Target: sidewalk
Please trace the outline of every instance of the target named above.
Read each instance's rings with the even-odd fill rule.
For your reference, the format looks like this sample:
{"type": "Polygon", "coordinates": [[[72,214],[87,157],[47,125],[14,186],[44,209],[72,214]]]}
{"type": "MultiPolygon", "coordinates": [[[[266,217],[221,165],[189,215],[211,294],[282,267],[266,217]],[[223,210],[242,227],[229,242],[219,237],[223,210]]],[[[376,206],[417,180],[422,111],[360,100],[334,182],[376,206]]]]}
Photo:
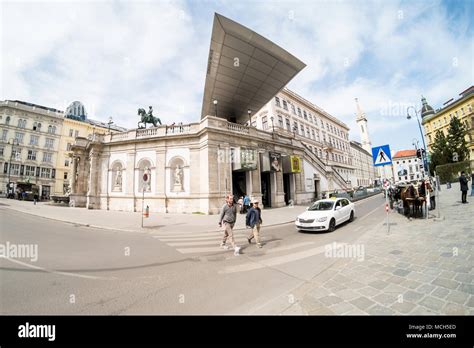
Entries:
{"type": "MultiPolygon", "coordinates": [[[[141,213],[100,210],[90,210],[83,208],[74,208],[63,205],[46,202],[41,202],[34,205],[33,202],[0,198],[0,205],[20,212],[55,220],[97,228],[137,232],[151,233],[156,232],[175,232],[178,230],[192,230],[195,232],[206,232],[212,230],[220,230],[218,226],[218,215],[180,214],[150,213],[150,218],[144,218],[144,228],[141,227],[141,213]]],[[[295,206],[270,209],[263,209],[262,214],[263,222],[264,226],[270,226],[292,222],[295,220],[296,216],[305,211],[307,206],[295,206]]],[[[238,214],[237,221],[235,227],[236,230],[245,229],[245,214],[238,214]]]]}
{"type": "Polygon", "coordinates": [[[346,254],[338,257],[332,265],[324,271],[295,289],[289,294],[284,294],[269,306],[260,310],[257,314],[305,314],[330,315],[336,314],[353,315],[390,315],[394,314],[425,315],[441,314],[448,315],[474,315],[474,270],[473,266],[474,248],[474,197],[468,196],[468,204],[461,204],[461,194],[458,184],[453,184],[449,191],[444,184],[437,205],[441,207],[441,219],[437,218],[438,210],[430,211],[429,219],[409,219],[393,211],[390,215],[390,233],[384,221],[374,224],[365,234],[348,246],[364,247],[362,254],[357,256],[346,254]],[[289,295],[296,299],[292,305],[287,304],[289,295]]]}

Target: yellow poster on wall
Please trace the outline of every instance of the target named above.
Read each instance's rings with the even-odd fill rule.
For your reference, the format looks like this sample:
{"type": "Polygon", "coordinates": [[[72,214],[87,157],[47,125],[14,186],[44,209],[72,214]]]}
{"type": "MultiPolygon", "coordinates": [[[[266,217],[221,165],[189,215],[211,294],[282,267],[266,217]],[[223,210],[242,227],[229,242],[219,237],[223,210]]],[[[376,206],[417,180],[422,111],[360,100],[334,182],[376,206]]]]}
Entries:
{"type": "Polygon", "coordinates": [[[291,172],[294,173],[300,173],[301,171],[301,160],[299,156],[290,156],[291,164],[291,172]]]}

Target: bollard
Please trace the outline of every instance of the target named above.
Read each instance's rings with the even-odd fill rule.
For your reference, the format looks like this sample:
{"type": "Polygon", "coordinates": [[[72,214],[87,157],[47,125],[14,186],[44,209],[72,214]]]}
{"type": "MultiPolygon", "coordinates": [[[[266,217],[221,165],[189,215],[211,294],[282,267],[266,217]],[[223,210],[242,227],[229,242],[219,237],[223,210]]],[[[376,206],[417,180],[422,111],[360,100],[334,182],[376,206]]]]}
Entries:
{"type": "Polygon", "coordinates": [[[145,210],[144,215],[145,218],[149,218],[149,207],[148,204],[145,210]]]}

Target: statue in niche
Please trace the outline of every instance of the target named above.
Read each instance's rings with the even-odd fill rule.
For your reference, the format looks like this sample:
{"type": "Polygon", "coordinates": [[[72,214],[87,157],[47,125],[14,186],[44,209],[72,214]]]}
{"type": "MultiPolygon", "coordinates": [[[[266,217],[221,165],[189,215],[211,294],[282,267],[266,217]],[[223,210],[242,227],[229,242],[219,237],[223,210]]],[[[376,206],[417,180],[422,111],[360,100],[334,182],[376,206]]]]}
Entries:
{"type": "Polygon", "coordinates": [[[181,166],[179,165],[177,165],[175,169],[174,180],[174,191],[183,191],[183,170],[181,166]]]}
{"type": "Polygon", "coordinates": [[[122,172],[121,168],[117,168],[116,170],[116,174],[115,179],[114,189],[119,190],[117,191],[121,190],[122,186],[122,172]]]}

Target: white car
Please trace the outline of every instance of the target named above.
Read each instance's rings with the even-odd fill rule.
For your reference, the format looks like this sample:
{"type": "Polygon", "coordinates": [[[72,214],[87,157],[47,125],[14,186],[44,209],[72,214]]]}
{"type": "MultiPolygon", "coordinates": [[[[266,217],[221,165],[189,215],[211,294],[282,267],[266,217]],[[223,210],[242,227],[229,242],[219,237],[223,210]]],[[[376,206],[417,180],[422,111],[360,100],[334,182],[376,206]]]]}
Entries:
{"type": "Polygon", "coordinates": [[[298,216],[295,221],[295,225],[298,230],[319,231],[327,230],[331,232],[335,230],[336,226],[346,221],[353,221],[355,214],[355,205],[346,198],[337,198],[333,199],[325,199],[314,202],[311,206],[306,209],[308,210],[298,216]]]}

